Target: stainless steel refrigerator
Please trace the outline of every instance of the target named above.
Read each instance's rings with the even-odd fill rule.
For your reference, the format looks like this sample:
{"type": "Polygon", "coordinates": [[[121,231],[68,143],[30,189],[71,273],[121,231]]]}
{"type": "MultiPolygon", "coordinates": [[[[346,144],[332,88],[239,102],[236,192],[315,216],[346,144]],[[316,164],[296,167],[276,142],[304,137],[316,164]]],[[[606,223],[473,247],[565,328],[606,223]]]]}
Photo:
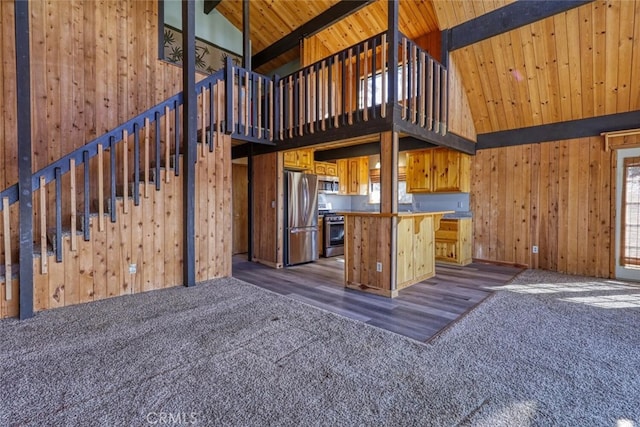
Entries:
{"type": "Polygon", "coordinates": [[[317,176],[298,172],[286,171],[287,217],[286,237],[287,245],[285,265],[292,265],[318,260],[318,221],[317,198],[318,183],[317,176]]]}

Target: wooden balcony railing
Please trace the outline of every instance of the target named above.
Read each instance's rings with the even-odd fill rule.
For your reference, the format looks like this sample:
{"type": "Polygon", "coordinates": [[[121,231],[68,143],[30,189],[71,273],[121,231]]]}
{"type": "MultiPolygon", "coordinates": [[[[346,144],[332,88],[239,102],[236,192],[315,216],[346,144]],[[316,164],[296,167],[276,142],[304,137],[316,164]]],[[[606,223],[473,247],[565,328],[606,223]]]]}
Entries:
{"type": "Polygon", "coordinates": [[[400,111],[400,119],[421,127],[428,131],[446,134],[447,112],[447,70],[416,44],[403,35],[399,38],[397,75],[390,75],[388,64],[389,43],[386,31],[275,81],[276,95],[280,108],[276,113],[277,140],[282,140],[386,117],[397,107],[400,111]],[[396,105],[389,105],[389,88],[391,79],[395,80],[398,91],[396,105]]]}

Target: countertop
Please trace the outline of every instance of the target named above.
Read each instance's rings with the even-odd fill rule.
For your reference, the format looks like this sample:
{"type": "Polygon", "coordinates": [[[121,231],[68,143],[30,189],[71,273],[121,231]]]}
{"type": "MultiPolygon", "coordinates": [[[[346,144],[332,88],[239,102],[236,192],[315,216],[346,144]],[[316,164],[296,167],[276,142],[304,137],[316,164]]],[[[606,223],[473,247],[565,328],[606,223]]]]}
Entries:
{"type": "Polygon", "coordinates": [[[434,215],[443,215],[452,214],[456,211],[430,211],[428,212],[409,212],[389,213],[367,212],[338,212],[339,215],[350,216],[378,217],[414,217],[434,215]]]}

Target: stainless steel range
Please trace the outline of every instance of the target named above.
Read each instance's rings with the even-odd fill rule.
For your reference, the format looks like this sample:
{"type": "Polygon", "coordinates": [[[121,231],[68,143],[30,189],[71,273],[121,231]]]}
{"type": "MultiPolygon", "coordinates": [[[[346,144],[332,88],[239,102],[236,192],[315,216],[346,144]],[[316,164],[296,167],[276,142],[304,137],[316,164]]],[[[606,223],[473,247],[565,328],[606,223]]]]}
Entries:
{"type": "Polygon", "coordinates": [[[324,215],[324,225],[323,248],[324,246],[323,256],[328,257],[340,255],[344,255],[344,216],[333,214],[324,215]]]}

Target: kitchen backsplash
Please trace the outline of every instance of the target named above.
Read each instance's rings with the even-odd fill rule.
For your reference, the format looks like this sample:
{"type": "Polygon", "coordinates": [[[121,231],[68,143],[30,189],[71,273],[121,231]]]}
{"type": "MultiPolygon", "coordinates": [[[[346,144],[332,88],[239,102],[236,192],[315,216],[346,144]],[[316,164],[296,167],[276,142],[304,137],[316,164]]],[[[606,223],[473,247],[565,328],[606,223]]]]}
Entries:
{"type": "MultiPolygon", "coordinates": [[[[425,211],[445,211],[449,210],[459,212],[466,212],[470,211],[469,193],[444,193],[442,194],[413,194],[413,204],[399,204],[399,212],[405,212],[410,211],[414,212],[425,211]]],[[[379,204],[374,204],[368,203],[368,196],[325,195],[327,202],[331,203],[333,210],[337,210],[369,212],[379,212],[379,204]]]]}

